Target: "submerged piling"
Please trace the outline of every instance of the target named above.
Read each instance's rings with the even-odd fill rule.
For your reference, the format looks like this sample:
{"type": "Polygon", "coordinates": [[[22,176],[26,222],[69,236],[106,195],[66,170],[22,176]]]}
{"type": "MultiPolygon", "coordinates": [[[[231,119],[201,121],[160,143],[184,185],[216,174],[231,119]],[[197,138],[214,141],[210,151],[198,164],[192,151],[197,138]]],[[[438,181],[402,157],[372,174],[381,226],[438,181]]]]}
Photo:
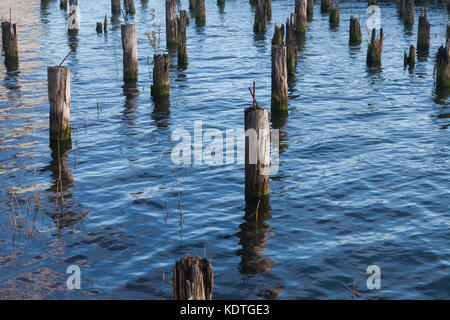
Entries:
{"type": "Polygon", "coordinates": [[[381,27],[379,37],[376,36],[376,28],[372,29],[371,41],[368,46],[366,63],[368,67],[377,67],[381,66],[381,58],[383,43],[383,30],[381,27]]]}
{"type": "Polygon", "coordinates": [[[184,256],[180,261],[176,261],[173,270],[173,300],[212,300],[212,293],[214,282],[214,275],[212,269],[211,261],[206,258],[188,256],[184,256]]]}
{"type": "Polygon", "coordinates": [[[288,95],[287,72],[286,47],[282,45],[272,45],[271,51],[272,59],[271,81],[272,85],[271,92],[271,97],[272,107],[275,109],[287,109],[288,103],[288,95]]]}
{"type": "Polygon", "coordinates": [[[295,73],[297,61],[297,52],[295,36],[295,25],[296,15],[292,12],[290,19],[287,19],[286,26],[286,41],[285,39],[286,47],[286,51],[287,71],[288,75],[294,75],[295,73]]]}
{"type": "Polygon", "coordinates": [[[404,56],[404,67],[409,66],[410,69],[413,69],[415,66],[415,55],[416,51],[414,46],[412,45],[410,45],[409,52],[409,57],[405,51],[404,56]]]}
{"type": "Polygon", "coordinates": [[[181,10],[180,13],[179,24],[178,22],[179,27],[178,44],[177,48],[178,60],[178,68],[181,69],[185,68],[188,64],[188,60],[186,44],[186,32],[187,14],[185,10],[181,10]]]}
{"type": "Polygon", "coordinates": [[[123,81],[136,81],[138,78],[138,67],[137,44],[137,29],[135,24],[126,24],[121,26],[121,32],[123,55],[123,81]]]}
{"type": "Polygon", "coordinates": [[[361,44],[362,40],[361,28],[358,19],[352,16],[350,18],[349,41],[349,44],[352,45],[357,45],[361,44]]]}
{"type": "Polygon", "coordinates": [[[70,140],[71,135],[70,122],[70,72],[67,67],[57,66],[50,66],[47,68],[48,84],[48,97],[50,106],[49,119],[50,143],[57,141],[63,141],[70,140]]]}
{"type": "Polygon", "coordinates": [[[295,0],[295,13],[296,17],[295,21],[296,25],[295,26],[295,30],[298,32],[303,33],[306,31],[307,11],[307,0],[295,0]]]}
{"type": "Polygon", "coordinates": [[[329,12],[329,22],[331,27],[337,27],[339,24],[340,18],[339,5],[337,2],[333,2],[329,12]]]}
{"type": "Polygon", "coordinates": [[[266,199],[269,195],[270,189],[269,184],[270,150],[270,122],[268,108],[260,108],[256,105],[245,109],[244,115],[245,121],[245,199],[266,199]]]}
{"type": "Polygon", "coordinates": [[[121,10],[121,4],[120,0],[111,0],[111,11],[113,15],[119,15],[121,10]]]}
{"type": "Polygon", "coordinates": [[[177,13],[177,9],[176,0],[165,0],[165,5],[166,27],[166,39],[167,45],[168,47],[174,44],[177,44],[178,40],[178,32],[177,13]]]}
{"type": "Polygon", "coordinates": [[[151,87],[151,95],[154,97],[169,96],[170,79],[169,74],[170,56],[167,54],[155,54],[154,57],[153,80],[153,84],[151,87]]]}
{"type": "Polygon", "coordinates": [[[417,46],[417,50],[420,51],[424,52],[428,52],[429,47],[430,43],[430,25],[428,21],[427,14],[427,8],[423,9],[425,10],[421,9],[421,14],[419,18],[418,27],[417,46]]]}
{"type": "Polygon", "coordinates": [[[258,0],[257,4],[255,8],[254,30],[255,33],[262,33],[266,32],[267,26],[267,13],[266,2],[263,0],[258,0]]]}
{"type": "Polygon", "coordinates": [[[18,51],[17,30],[16,25],[11,22],[3,22],[1,23],[2,31],[2,35],[3,49],[5,53],[5,59],[7,60],[18,59],[18,51]]]}
{"type": "Polygon", "coordinates": [[[436,78],[435,82],[437,88],[450,88],[450,34],[447,26],[446,44],[444,48],[444,46],[440,46],[437,53],[435,63],[435,70],[436,78]]]}

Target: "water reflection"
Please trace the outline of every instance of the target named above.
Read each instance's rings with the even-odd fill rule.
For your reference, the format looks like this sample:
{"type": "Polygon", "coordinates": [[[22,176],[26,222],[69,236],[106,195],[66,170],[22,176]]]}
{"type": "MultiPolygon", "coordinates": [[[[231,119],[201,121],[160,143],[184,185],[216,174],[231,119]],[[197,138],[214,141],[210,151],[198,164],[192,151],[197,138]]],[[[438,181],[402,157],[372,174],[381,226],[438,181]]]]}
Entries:
{"type": "Polygon", "coordinates": [[[446,106],[450,105],[450,102],[445,101],[450,97],[450,88],[435,88],[433,92],[433,100],[436,104],[440,104],[441,105],[446,106]]]}
{"type": "Polygon", "coordinates": [[[152,99],[154,103],[154,107],[151,116],[152,120],[154,120],[158,129],[165,129],[169,128],[170,123],[169,118],[170,120],[170,100],[169,96],[165,96],[161,97],[153,97],[152,99]]]}
{"type": "MultiPolygon", "coordinates": [[[[137,85],[135,81],[127,81],[123,86],[123,92],[125,99],[124,110],[122,111],[123,119],[127,122],[127,126],[131,126],[136,125],[137,121],[137,113],[136,115],[137,107],[137,102],[139,91],[137,85]]],[[[136,132],[130,132],[128,129],[125,134],[128,135],[132,135],[136,132]]]]}
{"type": "Polygon", "coordinates": [[[298,52],[304,53],[306,46],[306,34],[304,33],[295,32],[295,38],[298,52]]]}
{"type": "Polygon", "coordinates": [[[73,52],[76,52],[76,50],[78,47],[78,40],[79,42],[78,34],[78,30],[76,29],[72,30],[68,30],[68,44],[70,48],[73,52]]]}
{"type": "Polygon", "coordinates": [[[270,225],[265,222],[271,219],[269,203],[269,200],[251,200],[247,199],[246,202],[245,216],[243,218],[244,222],[239,226],[240,230],[237,235],[243,248],[237,251],[237,255],[241,256],[241,261],[239,265],[239,269],[240,273],[245,274],[270,273],[274,262],[272,258],[264,256],[265,245],[267,241],[267,236],[269,233],[270,225]]]}

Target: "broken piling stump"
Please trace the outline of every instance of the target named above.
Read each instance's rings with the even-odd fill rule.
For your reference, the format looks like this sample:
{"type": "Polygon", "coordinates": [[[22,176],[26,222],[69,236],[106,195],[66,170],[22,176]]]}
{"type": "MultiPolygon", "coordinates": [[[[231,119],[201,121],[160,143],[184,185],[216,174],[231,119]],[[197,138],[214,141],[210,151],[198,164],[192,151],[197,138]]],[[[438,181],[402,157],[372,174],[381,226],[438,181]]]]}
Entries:
{"type": "Polygon", "coordinates": [[[312,21],[313,17],[314,5],[314,0],[307,0],[307,21],[312,21]]]}
{"type": "Polygon", "coordinates": [[[188,64],[188,60],[186,44],[186,30],[187,14],[185,10],[181,10],[180,13],[179,24],[178,22],[179,27],[178,44],[177,48],[178,60],[178,69],[182,69],[186,68],[188,64]]]}
{"type": "Polygon", "coordinates": [[[60,0],[60,9],[63,10],[67,11],[68,5],[68,0],[60,0]]]}
{"type": "Polygon", "coordinates": [[[103,29],[103,26],[101,22],[97,22],[96,27],[96,32],[98,33],[102,33],[103,29]]]}
{"type": "Polygon", "coordinates": [[[331,27],[337,27],[339,24],[340,17],[339,6],[337,2],[333,2],[329,12],[329,22],[331,27]]]}
{"type": "Polygon", "coordinates": [[[372,29],[371,41],[368,46],[367,53],[366,63],[368,67],[380,67],[381,65],[381,58],[383,43],[383,30],[381,27],[379,37],[376,36],[376,28],[372,29]]]}
{"type": "Polygon", "coordinates": [[[352,16],[350,18],[349,41],[349,44],[352,45],[357,45],[361,44],[362,40],[361,28],[358,19],[352,16]]]}
{"type": "Polygon", "coordinates": [[[170,79],[169,75],[170,57],[168,54],[155,54],[154,57],[153,80],[153,84],[151,87],[151,95],[154,97],[169,96],[170,79]]]}
{"type": "Polygon", "coordinates": [[[415,7],[414,0],[404,0],[405,4],[404,18],[404,22],[405,26],[410,27],[414,24],[414,15],[415,7]]]}
{"type": "Polygon", "coordinates": [[[214,276],[210,260],[206,258],[188,256],[184,256],[180,261],[176,261],[173,270],[173,296],[174,300],[212,300],[212,293],[214,282],[214,276]]]}
{"type": "Polygon", "coordinates": [[[282,45],[272,45],[271,50],[272,60],[271,81],[272,85],[271,92],[271,100],[272,108],[277,109],[287,109],[288,103],[288,93],[287,70],[286,47],[282,45]]]}
{"type": "Polygon", "coordinates": [[[18,58],[18,51],[17,30],[16,25],[11,22],[3,22],[1,23],[2,31],[2,35],[3,49],[5,53],[5,60],[17,60],[18,58]]]}
{"type": "MultiPolygon", "coordinates": [[[[447,31],[446,42],[446,46],[440,46],[437,53],[435,61],[436,78],[435,82],[437,88],[441,89],[442,88],[450,88],[450,35],[447,31]]],[[[448,27],[447,30],[448,32],[448,27]]]]}
{"type": "Polygon", "coordinates": [[[274,33],[272,40],[272,45],[283,45],[284,35],[284,25],[278,26],[275,22],[274,33]]]}
{"type": "Polygon", "coordinates": [[[412,45],[410,45],[409,52],[409,57],[405,51],[404,56],[404,67],[409,66],[410,69],[413,69],[415,66],[415,47],[412,45]]]}
{"type": "Polygon", "coordinates": [[[285,41],[286,45],[287,73],[291,76],[295,74],[297,59],[297,52],[295,36],[295,25],[296,15],[292,12],[290,19],[287,19],[286,26],[286,39],[285,41]]]}
{"type": "Polygon", "coordinates": [[[417,50],[418,52],[428,54],[429,47],[430,43],[430,25],[428,21],[427,14],[427,8],[423,9],[425,10],[421,9],[421,14],[419,18],[418,26],[417,45],[417,50]]]}
{"type": "Polygon", "coordinates": [[[124,2],[125,10],[126,14],[134,15],[135,13],[135,11],[134,0],[124,0],[124,2]]]}
{"type": "Polygon", "coordinates": [[[266,32],[267,26],[267,13],[266,2],[263,0],[258,0],[257,4],[255,8],[254,30],[255,33],[262,33],[266,32]]]}
{"type": "Polygon", "coordinates": [[[50,107],[49,116],[49,120],[50,142],[70,140],[71,135],[70,122],[70,105],[71,101],[70,96],[70,72],[67,67],[59,66],[50,66],[47,68],[48,84],[48,96],[50,107]]]}
{"type": "Polygon", "coordinates": [[[121,11],[121,4],[120,0],[111,0],[111,11],[113,15],[119,15],[121,11]]]}
{"type": "Polygon", "coordinates": [[[264,199],[268,197],[270,192],[269,181],[270,157],[270,122],[268,108],[260,108],[254,104],[254,106],[246,108],[244,113],[245,123],[245,199],[264,199]]]}
{"type": "Polygon", "coordinates": [[[206,15],[205,0],[196,0],[195,5],[195,10],[194,8],[195,16],[195,21],[197,26],[202,27],[200,26],[205,26],[206,22],[206,15]]]}
{"type": "Polygon", "coordinates": [[[166,39],[167,45],[168,47],[178,43],[178,34],[177,9],[176,0],[165,0],[165,4],[166,26],[166,39]]]}
{"type": "Polygon", "coordinates": [[[295,0],[295,13],[296,17],[295,21],[296,25],[295,26],[295,30],[298,32],[303,33],[306,31],[307,11],[307,0],[295,0]]]}
{"type": "Polygon", "coordinates": [[[321,12],[323,13],[327,13],[331,9],[332,1],[333,0],[321,0],[321,12]]]}
{"type": "Polygon", "coordinates": [[[136,81],[138,78],[138,67],[137,44],[137,29],[135,24],[125,24],[121,26],[121,32],[123,55],[123,79],[126,83],[126,81],[136,81]]]}

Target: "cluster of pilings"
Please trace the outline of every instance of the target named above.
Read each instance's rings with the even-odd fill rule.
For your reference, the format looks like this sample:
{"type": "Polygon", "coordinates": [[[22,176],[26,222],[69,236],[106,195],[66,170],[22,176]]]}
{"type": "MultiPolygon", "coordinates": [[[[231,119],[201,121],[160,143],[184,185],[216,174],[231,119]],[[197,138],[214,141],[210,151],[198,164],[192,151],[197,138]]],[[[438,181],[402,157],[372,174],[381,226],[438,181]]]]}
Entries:
{"type": "Polygon", "coordinates": [[[106,14],[104,20],[103,25],[102,22],[97,22],[96,28],[96,32],[99,33],[103,33],[101,32],[107,33],[108,27],[108,20],[106,14]]]}
{"type": "Polygon", "coordinates": [[[196,25],[200,27],[205,26],[206,22],[206,13],[205,0],[189,0],[189,9],[191,14],[195,19],[195,21],[196,25]]]}

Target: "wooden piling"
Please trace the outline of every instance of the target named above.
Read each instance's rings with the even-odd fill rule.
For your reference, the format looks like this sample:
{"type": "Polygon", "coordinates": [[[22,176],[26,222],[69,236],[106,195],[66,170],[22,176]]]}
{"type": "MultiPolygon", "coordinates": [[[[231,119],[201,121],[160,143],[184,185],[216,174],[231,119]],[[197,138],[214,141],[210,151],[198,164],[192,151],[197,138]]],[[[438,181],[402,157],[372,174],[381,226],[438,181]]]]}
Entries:
{"type": "Polygon", "coordinates": [[[271,19],[272,9],[272,0],[265,0],[266,8],[267,20],[270,20],[271,19]]]}
{"type": "Polygon", "coordinates": [[[286,47],[287,73],[291,76],[295,74],[297,61],[297,52],[295,36],[295,25],[296,15],[292,12],[290,19],[287,19],[286,26],[286,41],[285,39],[286,47]]]}
{"type": "Polygon", "coordinates": [[[137,44],[137,29],[135,24],[126,24],[121,26],[121,32],[123,55],[123,81],[136,81],[138,78],[138,67],[137,44]]]}
{"type": "Polygon", "coordinates": [[[430,25],[428,21],[427,14],[427,8],[423,9],[421,9],[421,14],[419,18],[418,27],[417,46],[417,50],[420,51],[428,51],[430,43],[430,25]]]}
{"type": "Polygon", "coordinates": [[[192,11],[190,12],[195,14],[194,10],[195,11],[196,0],[189,0],[189,10],[192,11]]]}
{"type": "Polygon", "coordinates": [[[195,21],[197,26],[204,26],[206,23],[206,15],[205,0],[196,0],[195,5],[195,21]]]}
{"type": "Polygon", "coordinates": [[[350,17],[349,44],[352,45],[357,45],[361,44],[362,40],[361,28],[358,19],[352,16],[350,17]]]}
{"type": "Polygon", "coordinates": [[[169,74],[170,56],[167,54],[155,54],[154,57],[153,80],[153,84],[151,87],[151,95],[154,97],[165,96],[169,96],[170,79],[169,74]]]}
{"type": "Polygon", "coordinates": [[[444,48],[444,46],[440,46],[437,53],[435,62],[436,86],[438,89],[444,88],[450,88],[450,35],[447,27],[447,31],[446,44],[444,48]]]}
{"type": "Polygon", "coordinates": [[[68,7],[68,1],[66,0],[60,0],[60,9],[63,10],[67,11],[68,7]]]}
{"type": "Polygon", "coordinates": [[[48,97],[50,106],[49,117],[49,121],[50,141],[64,141],[70,139],[71,135],[70,122],[70,72],[67,67],[59,66],[50,66],[47,68],[48,84],[48,97]]]}
{"type": "Polygon", "coordinates": [[[263,0],[258,0],[257,4],[255,8],[254,30],[255,33],[262,33],[266,32],[267,26],[267,13],[266,2],[263,0]]]}
{"type": "Polygon", "coordinates": [[[398,14],[400,19],[403,20],[404,20],[405,14],[405,0],[397,0],[398,14]]]}
{"type": "Polygon", "coordinates": [[[268,197],[270,192],[269,181],[270,157],[270,122],[268,108],[260,108],[256,106],[252,106],[245,109],[244,115],[245,119],[245,199],[264,199],[268,197]]]}
{"type": "Polygon", "coordinates": [[[412,26],[414,23],[414,17],[415,7],[414,0],[403,0],[405,1],[405,5],[404,24],[407,26],[412,26]]]}
{"type": "Polygon", "coordinates": [[[165,0],[165,4],[166,24],[166,38],[167,46],[174,45],[172,44],[177,44],[178,40],[178,32],[177,13],[177,9],[176,0],[165,0]]]}
{"type": "Polygon", "coordinates": [[[283,45],[284,35],[284,25],[278,26],[275,22],[274,33],[272,40],[272,45],[283,45]]]}
{"type": "Polygon", "coordinates": [[[307,19],[308,21],[312,21],[314,8],[314,0],[307,0],[307,19]]]}
{"type": "Polygon", "coordinates": [[[329,12],[329,22],[331,27],[336,27],[339,25],[340,17],[339,5],[337,2],[333,2],[332,5],[332,6],[329,12]]]}
{"type": "Polygon", "coordinates": [[[111,0],[111,11],[113,15],[119,15],[121,11],[121,4],[120,0],[111,0]]]}
{"type": "Polygon", "coordinates": [[[295,23],[296,21],[295,30],[298,32],[303,33],[306,31],[307,13],[307,0],[295,0],[295,12],[296,16],[295,23]]]}
{"type": "Polygon", "coordinates": [[[177,48],[178,58],[178,68],[181,69],[185,69],[188,64],[188,60],[186,44],[186,26],[187,14],[185,10],[181,10],[180,13],[180,17],[178,25],[179,25],[179,29],[178,44],[177,48]]]}
{"type": "Polygon", "coordinates": [[[134,15],[135,13],[135,11],[134,0],[124,0],[125,11],[127,15],[128,14],[134,15]]]}
{"type": "Polygon", "coordinates": [[[104,27],[104,33],[107,33],[108,20],[106,15],[105,15],[103,27],[104,27]]]}
{"type": "Polygon", "coordinates": [[[212,269],[211,261],[206,258],[188,256],[184,256],[180,261],[176,261],[173,270],[173,296],[174,300],[212,300],[212,293],[214,282],[214,275],[212,269]]]}
{"type": "Polygon", "coordinates": [[[2,35],[3,49],[5,53],[5,59],[9,60],[14,59],[18,59],[18,51],[17,30],[16,25],[11,22],[3,22],[1,23],[2,31],[2,35]]]}
{"type": "Polygon", "coordinates": [[[286,52],[286,47],[281,45],[272,45],[271,51],[272,59],[272,63],[271,80],[272,84],[271,95],[272,106],[276,109],[287,109],[288,101],[287,67],[286,52]]]}
{"type": "Polygon", "coordinates": [[[98,33],[102,33],[103,29],[103,26],[101,22],[97,22],[96,27],[96,32],[98,33]]]}
{"type": "Polygon", "coordinates": [[[377,4],[377,0],[368,0],[368,6],[375,5],[377,4]]]}
{"type": "Polygon", "coordinates": [[[379,37],[376,36],[376,28],[372,29],[371,41],[368,46],[366,63],[368,67],[377,67],[381,66],[381,58],[383,43],[383,30],[381,27],[379,37]]]}
{"type": "Polygon", "coordinates": [[[412,45],[410,45],[409,52],[409,57],[405,51],[404,56],[404,67],[409,66],[410,69],[413,69],[415,66],[415,47],[412,45]]]}
{"type": "Polygon", "coordinates": [[[327,13],[331,9],[332,1],[333,0],[321,0],[321,12],[323,13],[327,13]]]}
{"type": "Polygon", "coordinates": [[[70,31],[79,29],[79,15],[78,17],[79,11],[77,10],[78,4],[78,0],[69,0],[69,17],[67,22],[68,26],[68,30],[70,31]]]}

